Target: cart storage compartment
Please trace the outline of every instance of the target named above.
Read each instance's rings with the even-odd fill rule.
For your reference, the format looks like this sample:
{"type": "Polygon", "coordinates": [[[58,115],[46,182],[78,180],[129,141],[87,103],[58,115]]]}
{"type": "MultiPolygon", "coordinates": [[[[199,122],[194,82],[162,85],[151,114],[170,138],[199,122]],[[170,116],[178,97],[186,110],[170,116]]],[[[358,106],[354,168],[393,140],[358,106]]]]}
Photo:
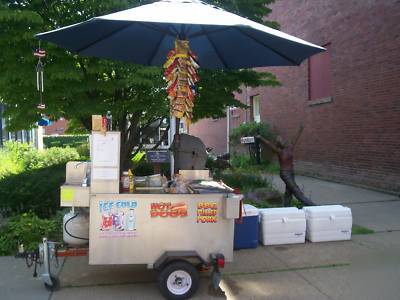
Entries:
{"type": "Polygon", "coordinates": [[[253,206],[248,204],[244,204],[242,209],[243,223],[235,223],[234,236],[234,249],[239,249],[256,248],[258,245],[258,235],[259,237],[258,230],[259,232],[258,226],[259,212],[257,208],[253,206]]]}
{"type": "Polygon", "coordinates": [[[306,239],[312,242],[332,241],[343,240],[351,240],[352,218],[351,209],[340,205],[328,205],[326,206],[312,206],[303,208],[306,218],[307,228],[306,239]]]}
{"type": "Polygon", "coordinates": [[[276,208],[260,209],[260,239],[263,245],[275,245],[284,244],[305,243],[305,238],[306,222],[304,212],[294,207],[290,207],[286,208],[276,208]]]}

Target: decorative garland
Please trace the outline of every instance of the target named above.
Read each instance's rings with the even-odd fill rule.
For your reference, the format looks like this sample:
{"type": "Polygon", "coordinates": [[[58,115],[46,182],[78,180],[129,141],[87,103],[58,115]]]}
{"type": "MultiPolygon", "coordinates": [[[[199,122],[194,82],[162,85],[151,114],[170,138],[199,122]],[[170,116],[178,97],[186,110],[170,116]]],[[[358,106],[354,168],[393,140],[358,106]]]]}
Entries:
{"type": "Polygon", "coordinates": [[[199,78],[197,74],[197,70],[200,66],[197,62],[197,56],[189,49],[189,41],[175,39],[175,48],[168,53],[166,62],[163,67],[165,68],[164,76],[167,83],[167,91],[170,102],[171,115],[179,119],[185,118],[188,125],[190,124],[193,117],[194,98],[196,93],[195,88],[195,83],[199,81],[199,78]]]}

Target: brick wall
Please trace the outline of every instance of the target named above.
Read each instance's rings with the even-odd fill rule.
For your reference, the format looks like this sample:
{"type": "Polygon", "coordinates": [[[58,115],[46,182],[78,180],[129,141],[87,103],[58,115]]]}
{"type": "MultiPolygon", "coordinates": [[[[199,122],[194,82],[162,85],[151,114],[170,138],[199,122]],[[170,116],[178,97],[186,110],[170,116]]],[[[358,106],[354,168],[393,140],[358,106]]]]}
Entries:
{"type": "Polygon", "coordinates": [[[45,135],[63,135],[68,126],[68,121],[63,118],[57,121],[56,121],[49,126],[44,127],[45,131],[45,135]]]}
{"type": "MultiPolygon", "coordinates": [[[[347,183],[400,192],[400,7],[398,0],[279,0],[271,6],[272,12],[270,19],[278,21],[281,25],[281,30],[319,45],[330,43],[331,51],[332,93],[331,102],[311,106],[308,100],[308,61],[297,67],[283,67],[262,69],[276,73],[283,86],[276,88],[252,89],[237,97],[242,100],[256,94],[261,94],[261,119],[270,123],[284,137],[289,139],[294,136],[300,123],[304,123],[305,128],[296,150],[296,168],[300,173],[347,183]]],[[[218,123],[208,123],[200,130],[193,131],[208,142],[216,144],[226,139],[226,127],[218,127],[218,123]]],[[[247,120],[244,112],[240,112],[238,118],[232,120],[233,127],[247,120]]],[[[221,124],[226,124],[225,118],[221,124]]]]}
{"type": "Polygon", "coordinates": [[[209,147],[213,148],[213,153],[218,154],[222,154],[226,152],[227,146],[226,133],[227,129],[227,125],[226,118],[222,119],[215,119],[217,120],[209,119],[204,119],[197,122],[190,126],[189,130],[189,134],[200,137],[207,148],[209,147]]]}
{"type": "Polygon", "coordinates": [[[279,22],[283,31],[319,45],[331,43],[332,89],[332,102],[310,106],[308,100],[308,66],[306,61],[299,67],[270,68],[266,69],[276,74],[283,87],[251,90],[249,96],[259,93],[262,97],[261,111],[262,119],[272,123],[284,137],[289,138],[294,135],[300,123],[304,123],[305,129],[296,151],[297,170],[304,173],[340,181],[400,192],[400,15],[399,2],[394,0],[337,0],[333,1],[319,0],[281,0],[272,5],[273,12],[270,18],[279,22]]]}

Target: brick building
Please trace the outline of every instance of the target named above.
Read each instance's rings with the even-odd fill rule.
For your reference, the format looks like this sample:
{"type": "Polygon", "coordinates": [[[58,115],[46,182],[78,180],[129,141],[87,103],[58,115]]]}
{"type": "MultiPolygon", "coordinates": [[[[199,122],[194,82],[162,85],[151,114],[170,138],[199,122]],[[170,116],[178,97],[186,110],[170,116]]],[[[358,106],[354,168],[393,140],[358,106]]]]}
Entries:
{"type": "MultiPolygon", "coordinates": [[[[282,31],[326,47],[328,51],[304,61],[300,67],[266,68],[277,75],[282,84],[279,88],[247,89],[239,98],[248,104],[257,103],[252,112],[231,113],[232,121],[236,124],[250,120],[259,111],[261,121],[266,121],[272,124],[282,136],[288,138],[294,135],[300,123],[306,126],[295,153],[297,172],[305,174],[375,188],[400,192],[400,3],[395,0],[337,0],[333,1],[319,0],[280,0],[271,6],[273,11],[269,19],[279,21],[282,31]]],[[[199,122],[190,132],[204,138],[207,146],[214,146],[209,143],[211,127],[213,139],[218,141],[226,138],[226,120],[220,120],[212,124],[208,120],[199,122]],[[208,132],[204,133],[201,127],[206,127],[208,132]]]]}
{"type": "Polygon", "coordinates": [[[48,135],[64,135],[65,132],[68,126],[68,122],[66,119],[62,118],[60,118],[60,119],[52,123],[51,125],[44,127],[45,133],[43,134],[48,135]]]}

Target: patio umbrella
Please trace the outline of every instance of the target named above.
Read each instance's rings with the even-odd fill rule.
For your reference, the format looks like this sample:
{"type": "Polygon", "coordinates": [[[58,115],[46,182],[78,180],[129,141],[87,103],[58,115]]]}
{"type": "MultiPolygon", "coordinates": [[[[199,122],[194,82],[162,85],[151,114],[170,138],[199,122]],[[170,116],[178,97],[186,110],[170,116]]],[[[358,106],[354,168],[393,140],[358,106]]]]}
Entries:
{"type": "MultiPolygon", "coordinates": [[[[198,78],[196,71],[199,66],[210,69],[236,69],[269,66],[284,66],[299,65],[304,59],[326,49],[228,12],[218,7],[194,0],[164,0],[157,2],[94,18],[87,21],[36,35],[40,39],[54,43],[76,54],[111,59],[145,65],[163,66],[166,70],[164,75],[168,83],[167,90],[171,108],[171,116],[179,119],[184,116],[190,124],[194,103],[194,85],[198,78]]],[[[175,135],[176,125],[174,118],[171,123],[171,136],[175,135]]],[[[174,170],[172,157],[170,170],[174,170]]]]}
{"type": "Polygon", "coordinates": [[[72,52],[85,56],[92,56],[129,62],[137,64],[159,66],[164,64],[167,54],[174,46],[174,42],[177,38],[181,40],[189,40],[191,49],[198,57],[198,62],[202,68],[217,69],[234,69],[269,66],[283,66],[298,65],[306,58],[325,49],[282,32],[257,23],[200,1],[191,0],[164,0],[161,1],[94,18],[87,21],[36,35],[40,39],[54,43],[72,52]]]}

